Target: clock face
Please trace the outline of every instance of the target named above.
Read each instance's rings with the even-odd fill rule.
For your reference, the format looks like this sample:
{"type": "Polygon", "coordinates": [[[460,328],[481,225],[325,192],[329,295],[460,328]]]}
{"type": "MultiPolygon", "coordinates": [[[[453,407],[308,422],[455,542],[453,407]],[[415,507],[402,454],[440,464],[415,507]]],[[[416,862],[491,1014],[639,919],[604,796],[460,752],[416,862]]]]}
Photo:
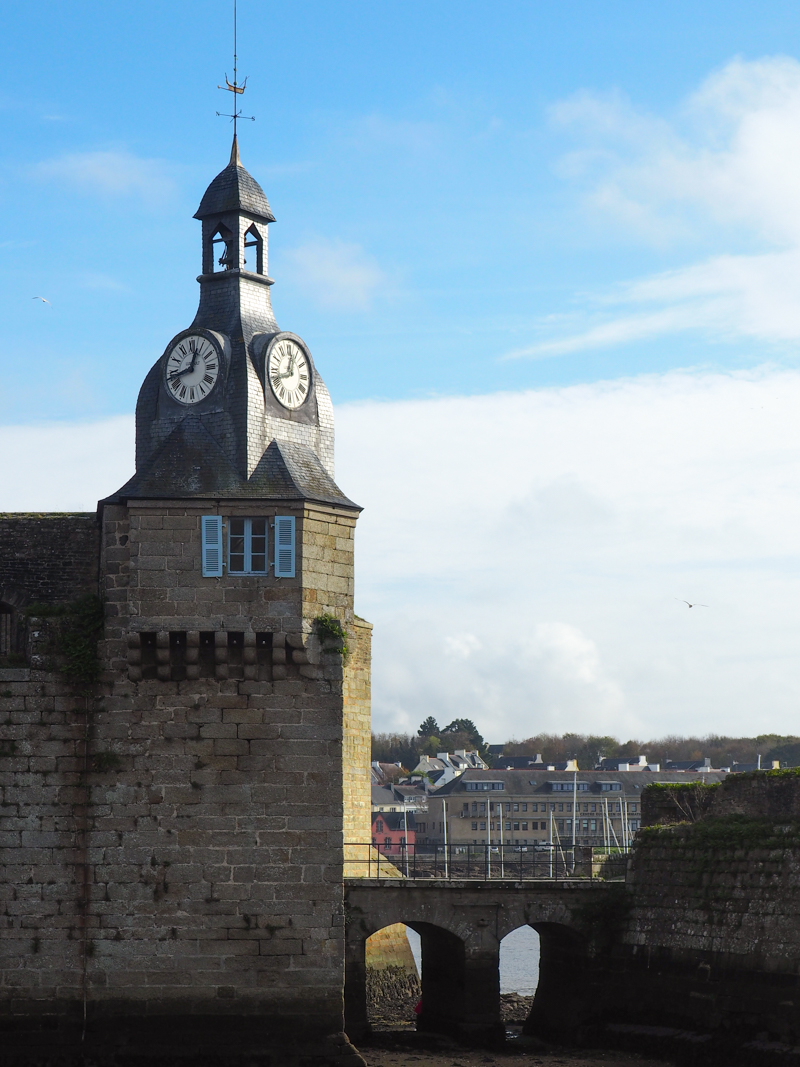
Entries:
{"type": "Polygon", "coordinates": [[[295,409],[301,406],[308,396],[311,382],[311,371],[307,355],[297,343],[290,339],[285,338],[280,340],[270,349],[267,366],[267,374],[273,393],[280,404],[289,409],[295,409]]]}
{"type": "Polygon", "coordinates": [[[205,398],[215,386],[219,374],[220,360],[216,347],[205,337],[198,335],[189,335],[176,342],[168,352],[165,365],[165,376],[166,386],[171,395],[180,403],[188,405],[197,403],[205,398]]]}

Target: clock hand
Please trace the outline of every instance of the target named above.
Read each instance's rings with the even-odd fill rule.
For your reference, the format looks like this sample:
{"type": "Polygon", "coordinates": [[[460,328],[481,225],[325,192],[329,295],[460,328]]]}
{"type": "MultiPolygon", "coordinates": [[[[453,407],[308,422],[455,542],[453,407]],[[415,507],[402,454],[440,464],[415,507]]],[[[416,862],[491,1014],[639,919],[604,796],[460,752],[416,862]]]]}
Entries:
{"type": "Polygon", "coordinates": [[[171,381],[186,374],[191,373],[195,368],[199,353],[196,349],[192,354],[192,360],[189,366],[178,371],[169,376],[168,380],[171,381]]]}
{"type": "Polygon", "coordinates": [[[289,369],[284,373],[279,376],[282,378],[286,378],[294,375],[295,369],[295,359],[293,355],[289,355],[290,362],[289,369]]]}

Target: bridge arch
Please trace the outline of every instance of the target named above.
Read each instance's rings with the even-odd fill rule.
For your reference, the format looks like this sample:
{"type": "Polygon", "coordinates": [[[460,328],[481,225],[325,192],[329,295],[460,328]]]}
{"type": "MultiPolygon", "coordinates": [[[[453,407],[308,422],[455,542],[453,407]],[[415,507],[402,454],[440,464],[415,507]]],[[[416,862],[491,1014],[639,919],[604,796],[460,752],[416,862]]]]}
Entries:
{"type": "Polygon", "coordinates": [[[422,1009],[418,1022],[419,1029],[448,1033],[478,1043],[496,1045],[505,1040],[501,1015],[499,969],[500,942],[506,934],[522,926],[530,926],[539,933],[541,946],[540,979],[534,1006],[524,1028],[526,1033],[570,1033],[586,1014],[589,999],[581,976],[589,961],[589,941],[582,928],[579,906],[586,894],[559,886],[528,886],[521,884],[476,883],[416,884],[404,881],[380,882],[354,878],[346,884],[347,928],[345,1003],[347,1030],[353,1040],[364,1034],[367,1028],[365,940],[373,933],[394,923],[403,923],[419,933],[422,941],[422,1009]]]}

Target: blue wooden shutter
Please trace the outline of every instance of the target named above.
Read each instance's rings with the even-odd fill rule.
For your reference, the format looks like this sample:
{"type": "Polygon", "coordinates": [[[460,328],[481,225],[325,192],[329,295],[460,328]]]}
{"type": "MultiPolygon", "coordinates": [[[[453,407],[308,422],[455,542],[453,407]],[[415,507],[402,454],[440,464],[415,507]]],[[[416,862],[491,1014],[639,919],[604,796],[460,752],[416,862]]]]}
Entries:
{"type": "Polygon", "coordinates": [[[275,516],[275,553],[274,572],[276,577],[295,577],[295,518],[291,516],[275,516]]]}
{"type": "Polygon", "coordinates": [[[222,548],[222,516],[206,515],[201,517],[202,553],[202,574],[206,577],[218,577],[222,576],[223,553],[222,548]]]}

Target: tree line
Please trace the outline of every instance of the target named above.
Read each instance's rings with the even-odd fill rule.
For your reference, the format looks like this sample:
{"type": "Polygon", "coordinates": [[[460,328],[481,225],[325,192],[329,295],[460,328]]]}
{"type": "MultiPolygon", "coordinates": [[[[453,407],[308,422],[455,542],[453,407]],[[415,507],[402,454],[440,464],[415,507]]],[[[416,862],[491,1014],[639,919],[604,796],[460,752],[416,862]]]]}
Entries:
{"type": "MultiPolygon", "coordinates": [[[[625,758],[646,755],[649,762],[664,765],[669,760],[683,761],[710,758],[713,767],[729,766],[735,763],[756,763],[760,754],[762,766],[770,767],[773,760],[787,767],[800,766],[800,737],[792,735],[764,734],[749,738],[712,734],[703,737],[670,735],[648,740],[631,739],[622,742],[611,736],[573,733],[557,734],[541,733],[523,740],[511,740],[505,744],[503,755],[542,755],[544,763],[556,763],[576,758],[579,768],[590,770],[604,757],[625,758]]],[[[488,764],[502,765],[502,757],[493,761],[489,755],[487,744],[471,719],[457,719],[441,729],[432,716],[420,724],[416,735],[397,733],[375,733],[372,737],[372,758],[381,762],[399,763],[408,770],[414,769],[423,754],[435,755],[438,750],[452,752],[457,749],[478,750],[488,764]]]]}

